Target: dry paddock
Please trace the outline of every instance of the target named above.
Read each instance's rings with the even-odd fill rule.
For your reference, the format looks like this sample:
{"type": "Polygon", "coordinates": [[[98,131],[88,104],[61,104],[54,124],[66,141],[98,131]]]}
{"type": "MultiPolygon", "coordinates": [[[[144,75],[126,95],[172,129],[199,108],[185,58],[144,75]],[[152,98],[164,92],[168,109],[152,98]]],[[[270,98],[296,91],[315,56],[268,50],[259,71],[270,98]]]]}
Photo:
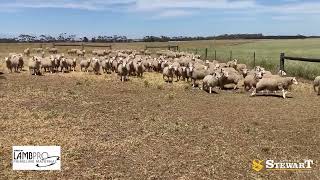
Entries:
{"type": "Polygon", "coordinates": [[[121,83],[116,75],[95,75],[77,72],[66,74],[47,74],[43,76],[30,76],[27,71],[19,74],[0,74],[0,179],[164,179],[319,179],[320,141],[319,129],[320,125],[319,99],[306,84],[302,85],[295,89],[288,99],[260,96],[251,98],[244,92],[219,92],[219,94],[211,94],[195,89],[184,83],[164,84],[160,75],[146,74],[144,79],[131,78],[127,83],[121,83]],[[62,149],[62,170],[54,172],[12,171],[11,162],[12,145],[59,145],[62,149]],[[265,159],[299,161],[310,158],[316,162],[312,171],[262,171],[258,173],[250,169],[252,159],[265,159]]]}

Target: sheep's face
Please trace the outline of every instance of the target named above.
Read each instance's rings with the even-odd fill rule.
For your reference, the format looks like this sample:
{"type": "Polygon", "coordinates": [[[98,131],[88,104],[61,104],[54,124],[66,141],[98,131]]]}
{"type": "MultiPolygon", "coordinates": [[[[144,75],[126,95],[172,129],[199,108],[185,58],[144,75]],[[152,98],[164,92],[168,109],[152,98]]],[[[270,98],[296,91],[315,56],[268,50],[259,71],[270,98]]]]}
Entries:
{"type": "Polygon", "coordinates": [[[228,78],[229,77],[229,73],[226,71],[222,69],[221,68],[221,72],[222,76],[228,78]]]}
{"type": "Polygon", "coordinates": [[[247,75],[248,73],[248,69],[243,69],[241,70],[243,75],[247,75]]]}
{"type": "Polygon", "coordinates": [[[285,71],[281,70],[277,73],[281,76],[286,76],[287,75],[285,71]]]}
{"type": "Polygon", "coordinates": [[[9,58],[7,57],[5,57],[5,61],[8,62],[9,60],[9,58]]]}
{"type": "Polygon", "coordinates": [[[293,78],[292,78],[291,82],[296,85],[298,84],[298,82],[295,77],[293,78]]]}
{"type": "Polygon", "coordinates": [[[218,79],[222,77],[220,73],[216,72],[214,73],[214,77],[216,77],[218,79]]]}
{"type": "Polygon", "coordinates": [[[263,77],[263,74],[260,72],[256,72],[255,74],[255,78],[260,79],[264,78],[263,77]]]}
{"type": "Polygon", "coordinates": [[[193,72],[194,68],[193,66],[190,66],[189,69],[190,72],[193,72]]]}

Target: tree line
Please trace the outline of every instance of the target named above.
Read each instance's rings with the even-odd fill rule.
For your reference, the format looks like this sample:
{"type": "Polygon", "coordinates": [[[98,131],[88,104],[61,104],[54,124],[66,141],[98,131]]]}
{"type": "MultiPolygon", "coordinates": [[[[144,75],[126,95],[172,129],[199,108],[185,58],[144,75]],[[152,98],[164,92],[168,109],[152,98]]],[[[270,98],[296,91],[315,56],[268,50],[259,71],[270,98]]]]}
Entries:
{"type": "Polygon", "coordinates": [[[93,42],[102,43],[125,42],[160,42],[179,41],[183,41],[206,40],[221,40],[244,39],[295,39],[316,38],[320,38],[320,36],[306,36],[302,35],[288,36],[266,36],[262,34],[225,34],[217,36],[208,36],[204,37],[200,36],[195,37],[181,36],[170,37],[166,36],[146,36],[141,39],[130,39],[125,36],[120,36],[116,35],[110,36],[96,36],[91,38],[85,37],[77,37],[76,35],[64,33],[62,33],[55,37],[50,35],[42,35],[38,36],[25,34],[21,34],[17,37],[11,38],[0,38],[0,43],[23,42],[46,42],[50,43],[55,42],[93,42]]]}

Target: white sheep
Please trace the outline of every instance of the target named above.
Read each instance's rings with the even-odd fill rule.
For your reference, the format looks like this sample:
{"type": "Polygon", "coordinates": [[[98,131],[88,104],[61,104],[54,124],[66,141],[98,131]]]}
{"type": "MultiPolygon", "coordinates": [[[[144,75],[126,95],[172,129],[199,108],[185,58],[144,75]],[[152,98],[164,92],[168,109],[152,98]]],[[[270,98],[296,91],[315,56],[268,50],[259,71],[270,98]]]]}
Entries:
{"type": "Polygon", "coordinates": [[[91,59],[87,59],[86,61],[86,59],[82,59],[80,62],[80,68],[82,72],[84,68],[87,73],[88,71],[88,69],[90,65],[91,61],[91,59]]]}
{"type": "Polygon", "coordinates": [[[77,56],[79,56],[84,57],[86,52],[85,50],[77,50],[76,52],[77,56]]]}
{"type": "Polygon", "coordinates": [[[128,71],[126,65],[126,61],[122,61],[118,66],[117,71],[118,72],[118,76],[120,76],[120,80],[123,82],[127,80],[128,71]]]}
{"type": "Polygon", "coordinates": [[[91,62],[91,66],[95,74],[98,75],[100,74],[100,69],[101,67],[100,60],[96,58],[93,58],[91,62]]]}
{"type": "Polygon", "coordinates": [[[163,76],[163,79],[168,82],[173,82],[174,69],[172,65],[170,65],[166,66],[163,70],[163,74],[162,72],[163,76]],[[165,79],[166,77],[167,79],[167,80],[165,79]]]}
{"type": "Polygon", "coordinates": [[[29,56],[30,56],[30,48],[28,48],[24,50],[24,55],[29,56]]]}
{"type": "Polygon", "coordinates": [[[209,91],[210,95],[212,93],[212,89],[217,86],[219,86],[219,79],[221,78],[221,74],[216,72],[217,73],[215,73],[212,75],[208,75],[204,77],[202,87],[203,90],[208,90],[209,87],[209,91]]]}
{"type": "Polygon", "coordinates": [[[320,76],[317,76],[314,81],[313,84],[314,91],[318,93],[319,96],[320,94],[320,76]],[[318,89],[319,90],[316,89],[317,87],[318,89]]]}
{"type": "Polygon", "coordinates": [[[47,58],[43,58],[41,61],[41,68],[43,68],[45,73],[46,71],[47,73],[47,70],[52,73],[53,73],[54,63],[54,59],[53,59],[49,57],[45,57],[47,58]]]}
{"type": "Polygon", "coordinates": [[[252,90],[250,89],[256,88],[256,85],[259,81],[263,77],[261,72],[254,72],[256,73],[252,75],[252,74],[249,75],[245,77],[244,82],[244,89],[247,91],[252,90]]]}
{"type": "Polygon", "coordinates": [[[29,70],[31,74],[37,75],[41,75],[40,71],[41,61],[39,58],[39,57],[32,56],[34,57],[30,58],[28,66],[29,66],[29,70]]]}
{"type": "Polygon", "coordinates": [[[236,59],[233,60],[228,62],[227,61],[227,66],[230,67],[237,69],[235,68],[237,68],[237,64],[238,60],[236,59]]]}
{"type": "Polygon", "coordinates": [[[278,77],[276,78],[263,78],[257,83],[256,87],[252,93],[251,96],[255,96],[257,92],[265,90],[273,92],[280,91],[278,90],[282,91],[283,98],[286,98],[287,91],[291,85],[295,84],[296,86],[298,83],[295,77],[278,77]]]}

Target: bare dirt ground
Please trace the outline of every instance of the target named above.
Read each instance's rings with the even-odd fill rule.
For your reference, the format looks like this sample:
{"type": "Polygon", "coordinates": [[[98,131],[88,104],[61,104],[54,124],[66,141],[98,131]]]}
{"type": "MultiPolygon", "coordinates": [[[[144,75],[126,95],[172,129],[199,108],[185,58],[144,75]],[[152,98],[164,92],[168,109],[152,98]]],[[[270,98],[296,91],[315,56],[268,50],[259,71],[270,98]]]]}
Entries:
{"type": "Polygon", "coordinates": [[[160,75],[146,74],[144,79],[131,78],[129,82],[121,83],[116,75],[104,75],[96,76],[89,73],[49,74],[42,76],[30,76],[27,71],[19,74],[2,74],[0,80],[0,177],[4,179],[161,179],[319,179],[320,139],[320,125],[319,98],[312,91],[309,85],[301,85],[295,89],[288,99],[261,96],[251,97],[244,93],[222,92],[211,94],[192,88],[186,83],[164,84],[160,75]],[[57,145],[62,147],[62,170],[54,172],[12,171],[11,158],[12,149],[14,145],[57,145]],[[256,172],[251,169],[251,163],[253,159],[268,160],[266,159],[297,161],[311,159],[316,162],[312,171],[266,171],[256,172]]]}

